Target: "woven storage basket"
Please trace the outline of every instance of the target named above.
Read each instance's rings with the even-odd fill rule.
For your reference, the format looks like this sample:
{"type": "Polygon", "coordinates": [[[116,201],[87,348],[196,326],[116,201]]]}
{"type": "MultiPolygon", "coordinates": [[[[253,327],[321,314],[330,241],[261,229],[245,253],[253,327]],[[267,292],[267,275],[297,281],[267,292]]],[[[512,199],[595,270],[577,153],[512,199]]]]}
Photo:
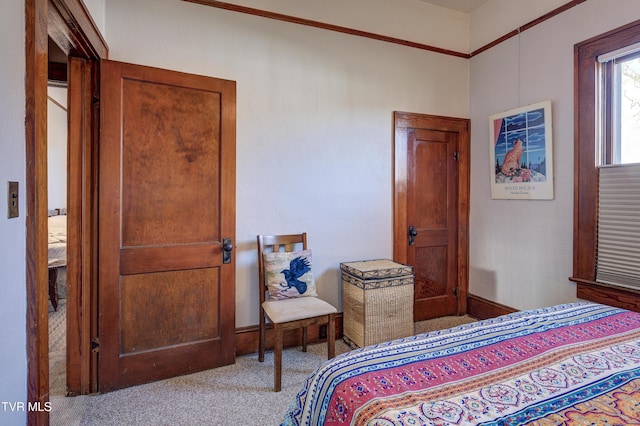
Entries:
{"type": "Polygon", "coordinates": [[[394,262],[387,259],[341,263],[343,296],[343,331],[344,341],[351,347],[362,347],[413,335],[413,289],[414,279],[412,267],[394,262]]]}

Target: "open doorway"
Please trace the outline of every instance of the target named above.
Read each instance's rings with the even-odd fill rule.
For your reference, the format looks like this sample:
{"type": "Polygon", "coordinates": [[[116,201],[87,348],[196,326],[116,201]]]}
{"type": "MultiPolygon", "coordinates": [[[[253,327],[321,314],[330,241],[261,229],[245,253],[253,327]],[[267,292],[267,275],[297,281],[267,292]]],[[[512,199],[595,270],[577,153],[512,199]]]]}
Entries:
{"type": "MultiPolygon", "coordinates": [[[[25,117],[26,183],[26,259],[27,316],[28,402],[43,405],[49,400],[48,310],[50,301],[48,295],[47,236],[47,165],[45,160],[47,153],[47,137],[48,83],[54,69],[49,66],[48,38],[52,39],[68,59],[68,89],[69,140],[75,141],[68,145],[68,161],[69,181],[73,184],[67,188],[68,213],[74,212],[75,220],[70,215],[67,225],[69,241],[75,241],[75,259],[72,266],[67,260],[67,276],[73,275],[78,284],[74,291],[67,285],[67,300],[72,299],[72,293],[77,294],[72,302],[68,303],[67,318],[72,317],[76,329],[67,329],[67,367],[67,388],[69,393],[86,394],[92,391],[92,376],[91,305],[93,301],[90,285],[95,282],[93,264],[95,257],[93,219],[96,215],[93,200],[94,178],[93,151],[97,137],[97,109],[93,104],[93,95],[97,86],[97,61],[108,56],[108,47],[81,0],[25,0],[25,43],[26,49],[25,84],[25,117]],[[76,306],[75,313],[68,308],[76,306]],[[81,58],[80,62],[71,60],[81,58]]],[[[49,413],[45,410],[28,412],[28,424],[49,424],[49,413]]]]}
{"type": "Polygon", "coordinates": [[[48,316],[49,334],[49,396],[66,396],[66,361],[67,343],[66,339],[67,313],[67,220],[67,182],[68,178],[67,149],[68,139],[67,120],[67,84],[66,79],[67,57],[53,41],[49,38],[49,70],[58,70],[50,73],[48,86],[47,131],[48,248],[48,270],[49,286],[48,290],[49,302],[48,316]]]}
{"type": "Polygon", "coordinates": [[[67,242],[66,223],[66,181],[67,177],[66,146],[66,88],[50,86],[48,96],[49,100],[48,111],[48,196],[49,205],[48,212],[48,233],[49,305],[48,315],[49,329],[49,346],[50,396],[66,395],[66,340],[67,284],[66,263],[67,253],[66,246],[67,242]]]}

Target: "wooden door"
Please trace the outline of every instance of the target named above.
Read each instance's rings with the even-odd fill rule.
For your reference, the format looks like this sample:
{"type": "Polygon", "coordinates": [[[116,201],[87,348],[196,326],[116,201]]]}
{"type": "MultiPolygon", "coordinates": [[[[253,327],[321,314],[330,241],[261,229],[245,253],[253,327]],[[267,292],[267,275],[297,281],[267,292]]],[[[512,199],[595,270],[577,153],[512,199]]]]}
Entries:
{"type": "Polygon", "coordinates": [[[412,229],[407,248],[407,262],[414,266],[414,319],[419,320],[457,314],[457,159],[457,141],[455,133],[420,129],[411,129],[408,134],[408,161],[409,165],[407,222],[412,229]]]}
{"type": "Polygon", "coordinates": [[[235,283],[234,260],[230,255],[235,233],[235,82],[104,60],[101,64],[101,124],[99,194],[99,390],[106,391],[233,363],[235,359],[235,283]]]}
{"type": "Polygon", "coordinates": [[[396,172],[394,260],[414,266],[415,275],[414,294],[414,321],[418,321],[450,315],[466,314],[466,300],[468,277],[468,150],[468,120],[397,113],[396,118],[396,172]]]}

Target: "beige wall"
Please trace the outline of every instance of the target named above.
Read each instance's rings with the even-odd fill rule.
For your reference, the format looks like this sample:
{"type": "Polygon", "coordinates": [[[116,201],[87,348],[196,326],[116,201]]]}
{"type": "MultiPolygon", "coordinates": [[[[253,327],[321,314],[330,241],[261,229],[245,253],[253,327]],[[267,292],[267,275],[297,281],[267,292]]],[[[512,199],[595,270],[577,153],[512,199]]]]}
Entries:
{"type": "Polygon", "coordinates": [[[48,209],[66,208],[67,194],[67,111],[66,107],[67,101],[67,88],[49,87],[48,91],[47,128],[48,182],[48,209]]]}
{"type": "Polygon", "coordinates": [[[177,1],[112,0],[106,4],[106,29],[112,59],[218,77],[237,81],[237,244],[236,317],[238,326],[258,324],[257,260],[255,239],[257,234],[308,232],[320,295],[341,309],[339,262],[392,256],[392,115],[395,110],[464,117],[468,110],[468,60],[298,25],[290,24],[177,1]]]}
{"type": "Polygon", "coordinates": [[[633,0],[589,0],[471,59],[470,109],[472,125],[470,286],[471,293],[521,310],[577,300],[575,285],[567,279],[572,275],[574,114],[573,95],[573,49],[575,44],[640,18],[640,2],[633,0]],[[545,100],[552,101],[555,198],[551,201],[490,200],[490,173],[488,116],[545,100]]]}
{"type": "Polygon", "coordinates": [[[567,3],[569,0],[488,0],[470,14],[470,51],[474,51],[513,31],[519,27],[528,23],[567,3]]]}
{"type": "Polygon", "coordinates": [[[227,2],[250,7],[350,28],[430,45],[461,52],[467,52],[469,45],[469,14],[436,6],[421,0],[299,0],[231,0],[227,2]]]}
{"type": "MultiPolygon", "coordinates": [[[[3,3],[0,19],[0,115],[0,280],[0,341],[2,345],[0,352],[0,401],[26,403],[27,393],[26,331],[25,220],[26,205],[25,182],[25,100],[24,89],[25,55],[24,2],[13,1],[3,3]],[[20,217],[11,219],[7,218],[7,181],[18,181],[20,188],[20,217]]],[[[26,412],[6,410],[0,405],[0,425],[24,425],[26,421],[26,412]]]]}

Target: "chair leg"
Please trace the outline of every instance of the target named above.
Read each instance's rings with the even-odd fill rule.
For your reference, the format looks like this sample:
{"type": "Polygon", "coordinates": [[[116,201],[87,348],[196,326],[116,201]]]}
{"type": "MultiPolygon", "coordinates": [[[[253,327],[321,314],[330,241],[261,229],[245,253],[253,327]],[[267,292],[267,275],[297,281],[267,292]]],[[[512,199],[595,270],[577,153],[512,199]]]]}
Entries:
{"type": "Polygon", "coordinates": [[[58,268],[48,268],[48,282],[49,298],[55,311],[57,311],[58,303],[59,297],[58,299],[57,278],[58,272],[58,268]]]}
{"type": "Polygon", "coordinates": [[[259,335],[259,359],[258,357],[259,362],[264,362],[266,333],[266,326],[264,318],[264,314],[265,313],[261,312],[259,335]]]}
{"type": "Polygon", "coordinates": [[[335,355],[335,314],[329,314],[329,319],[327,329],[328,327],[327,333],[328,359],[332,359],[335,355]]]}
{"type": "Polygon", "coordinates": [[[283,330],[280,324],[274,324],[274,330],[275,334],[274,341],[274,391],[277,392],[281,391],[282,364],[283,337],[283,330]]]}
{"type": "Polygon", "coordinates": [[[305,326],[303,327],[302,328],[302,350],[303,352],[307,352],[307,327],[305,326]]]}

